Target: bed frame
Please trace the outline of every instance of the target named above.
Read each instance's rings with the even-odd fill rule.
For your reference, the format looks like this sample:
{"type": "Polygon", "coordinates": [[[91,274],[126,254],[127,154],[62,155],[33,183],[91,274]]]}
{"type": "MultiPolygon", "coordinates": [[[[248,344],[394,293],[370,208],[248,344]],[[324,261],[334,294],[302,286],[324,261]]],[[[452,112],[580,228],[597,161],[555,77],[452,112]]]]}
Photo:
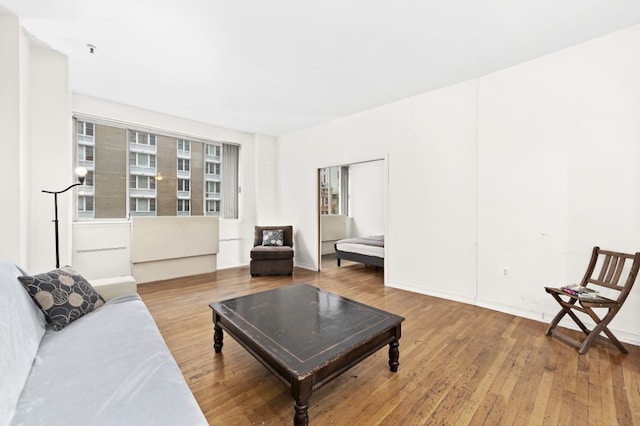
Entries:
{"type": "Polygon", "coordinates": [[[379,267],[384,267],[384,258],[379,257],[375,256],[366,255],[350,252],[342,251],[337,248],[337,244],[334,244],[335,248],[335,253],[337,262],[337,266],[340,267],[342,259],[362,263],[368,265],[379,267]]]}

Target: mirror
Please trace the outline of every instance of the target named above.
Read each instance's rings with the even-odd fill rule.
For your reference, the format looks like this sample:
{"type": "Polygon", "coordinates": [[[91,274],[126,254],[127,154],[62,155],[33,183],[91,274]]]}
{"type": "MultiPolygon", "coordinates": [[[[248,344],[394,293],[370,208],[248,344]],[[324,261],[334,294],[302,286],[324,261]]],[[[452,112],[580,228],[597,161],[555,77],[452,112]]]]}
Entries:
{"type": "Polygon", "coordinates": [[[385,183],[384,160],[380,159],[363,162],[322,168],[318,170],[318,188],[319,200],[318,204],[319,262],[319,268],[322,269],[323,265],[336,264],[334,244],[341,239],[385,234],[385,183]]]}

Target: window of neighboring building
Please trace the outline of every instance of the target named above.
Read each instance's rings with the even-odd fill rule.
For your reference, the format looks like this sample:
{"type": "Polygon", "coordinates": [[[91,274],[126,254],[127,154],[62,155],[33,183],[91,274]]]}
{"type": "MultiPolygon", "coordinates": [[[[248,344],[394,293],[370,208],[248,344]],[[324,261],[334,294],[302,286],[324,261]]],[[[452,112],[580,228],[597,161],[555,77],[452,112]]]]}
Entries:
{"type": "Polygon", "coordinates": [[[177,212],[180,213],[189,213],[190,211],[190,200],[186,199],[181,199],[177,200],[177,212]]]}
{"type": "Polygon", "coordinates": [[[207,200],[206,205],[206,214],[209,215],[219,215],[220,211],[220,201],[218,200],[207,200]]]}
{"type": "Polygon", "coordinates": [[[182,139],[178,139],[177,142],[177,147],[178,151],[182,151],[189,152],[190,150],[190,143],[188,140],[182,139]]]}
{"type": "Polygon", "coordinates": [[[78,147],[78,159],[81,161],[94,161],[94,146],[80,145],[78,147]]]}
{"type": "Polygon", "coordinates": [[[156,189],[156,180],[154,177],[138,175],[132,175],[130,178],[130,187],[133,189],[143,189],[152,190],[156,189]]]}
{"type": "Polygon", "coordinates": [[[206,155],[212,157],[220,157],[220,145],[206,144],[206,155]]]}
{"type": "Polygon", "coordinates": [[[156,146],[156,135],[149,133],[137,131],[129,131],[129,142],[141,145],[156,146]]]}
{"type": "Polygon", "coordinates": [[[133,152],[130,155],[130,165],[134,166],[143,167],[147,167],[151,168],[156,167],[156,156],[152,154],[133,152]]]}
{"type": "Polygon", "coordinates": [[[89,196],[80,196],[78,199],[78,210],[84,212],[92,212],[94,209],[94,201],[93,197],[89,196]]]}
{"type": "Polygon", "coordinates": [[[177,190],[180,191],[185,192],[189,192],[190,190],[190,180],[188,179],[178,179],[177,182],[177,190]]]}
{"type": "Polygon", "coordinates": [[[185,172],[189,172],[190,170],[190,160],[186,159],[179,158],[177,164],[177,170],[180,171],[185,172]]]}
{"type": "Polygon", "coordinates": [[[206,172],[207,174],[218,175],[220,174],[221,166],[219,163],[206,162],[206,172]]]}
{"type": "Polygon", "coordinates": [[[133,216],[134,213],[152,213],[156,211],[156,200],[153,198],[130,198],[130,212],[133,216]]]}
{"type": "Polygon", "coordinates": [[[90,170],[88,170],[83,185],[86,186],[94,186],[94,172],[90,170]]]}
{"type": "Polygon", "coordinates": [[[82,121],[78,121],[78,135],[81,136],[90,136],[90,137],[94,136],[94,127],[93,123],[90,123],[82,121]]]}
{"type": "Polygon", "coordinates": [[[220,182],[214,181],[209,181],[207,182],[206,183],[206,198],[212,198],[215,196],[219,196],[220,194],[220,182]]]}

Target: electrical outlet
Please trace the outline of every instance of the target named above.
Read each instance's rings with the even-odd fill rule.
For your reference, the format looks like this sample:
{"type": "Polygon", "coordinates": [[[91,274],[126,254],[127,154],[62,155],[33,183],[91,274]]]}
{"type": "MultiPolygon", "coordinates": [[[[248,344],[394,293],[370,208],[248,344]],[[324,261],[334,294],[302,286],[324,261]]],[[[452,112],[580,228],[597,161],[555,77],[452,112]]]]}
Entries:
{"type": "Polygon", "coordinates": [[[506,268],[503,268],[503,276],[508,276],[508,268],[504,267],[506,268]]]}

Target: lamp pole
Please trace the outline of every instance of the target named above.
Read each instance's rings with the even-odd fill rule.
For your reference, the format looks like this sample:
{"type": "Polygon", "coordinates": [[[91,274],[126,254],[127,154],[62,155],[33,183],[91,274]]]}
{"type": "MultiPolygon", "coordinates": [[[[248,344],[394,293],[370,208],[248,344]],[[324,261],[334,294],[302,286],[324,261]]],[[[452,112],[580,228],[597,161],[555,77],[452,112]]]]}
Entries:
{"type": "Polygon", "coordinates": [[[52,191],[42,190],[42,192],[54,195],[54,210],[55,208],[54,217],[55,240],[56,260],[56,268],[60,268],[59,253],[59,239],[58,216],[58,195],[67,191],[76,186],[84,185],[84,181],[87,171],[85,168],[78,168],[76,172],[79,182],[75,183],[60,191],[52,191]]]}

